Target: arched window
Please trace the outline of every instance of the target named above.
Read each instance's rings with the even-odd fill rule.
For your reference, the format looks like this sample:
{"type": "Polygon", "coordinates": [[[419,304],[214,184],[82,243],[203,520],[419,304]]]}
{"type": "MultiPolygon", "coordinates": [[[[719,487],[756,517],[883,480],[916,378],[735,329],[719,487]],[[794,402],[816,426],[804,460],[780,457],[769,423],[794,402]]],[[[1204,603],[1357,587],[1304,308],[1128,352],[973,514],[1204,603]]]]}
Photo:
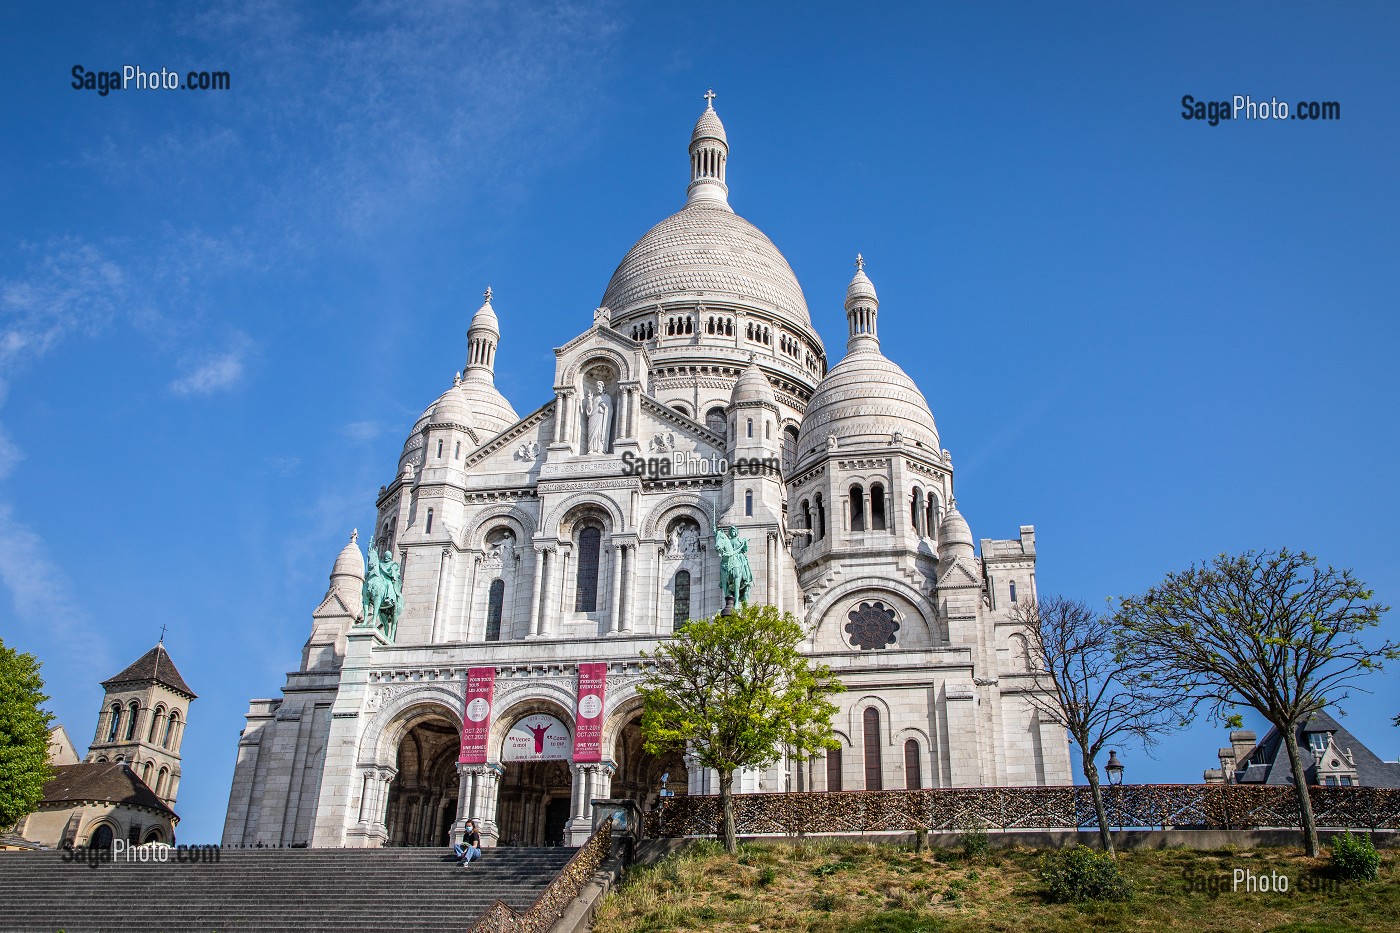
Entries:
{"type": "Polygon", "coordinates": [[[842,748],[827,750],[826,757],[826,768],[827,790],[831,792],[838,792],[843,790],[842,773],[842,748]]]}
{"type": "Polygon", "coordinates": [[[432,530],[434,510],[429,508],[426,515],[425,530],[425,534],[430,534],[432,530]]]}
{"type": "Polygon", "coordinates": [[[798,452],[797,441],[798,433],[795,427],[788,425],[783,430],[783,467],[785,472],[790,471],[795,467],[798,452]]]}
{"type": "Polygon", "coordinates": [[[911,501],[911,511],[910,516],[911,528],[917,535],[924,535],[924,529],[922,521],[923,515],[923,492],[921,488],[915,487],[912,494],[911,501]]]}
{"type": "Polygon", "coordinates": [[[485,635],[485,641],[499,641],[501,636],[501,628],[503,612],[505,581],[497,577],[490,585],[488,597],[488,608],[485,635]]]}
{"type": "Polygon", "coordinates": [[[865,531],[864,506],[864,491],[861,485],[857,484],[850,487],[849,494],[849,507],[850,527],[852,531],[865,531]]]}
{"type": "Polygon", "coordinates": [[[120,721],[123,707],[118,703],[114,703],[110,710],[110,723],[107,738],[108,742],[116,741],[119,734],[120,721]]]}
{"type": "Polygon", "coordinates": [[[683,569],[677,571],[674,578],[673,591],[673,631],[679,631],[690,619],[691,580],[690,573],[683,569]]]}
{"type": "Polygon", "coordinates": [[[128,719],[124,738],[128,741],[133,740],[135,736],[139,709],[138,704],[133,700],[128,707],[128,719]]]}
{"type": "Polygon", "coordinates": [[[721,436],[726,435],[726,421],[725,412],[722,407],[713,407],[706,414],[706,427],[713,432],[721,436]]]}
{"type": "Polygon", "coordinates": [[[884,485],[876,483],[871,485],[870,489],[871,509],[871,528],[875,531],[886,531],[885,496],[884,485]]]}
{"type": "Polygon", "coordinates": [[[575,612],[596,612],[601,540],[601,530],[593,525],[581,529],[578,539],[578,560],[576,579],[576,589],[575,612]]]}
{"type": "Polygon", "coordinates": [[[143,767],[142,776],[142,780],[149,788],[153,773],[153,764],[151,761],[147,761],[143,767]]]}
{"type": "Polygon", "coordinates": [[[867,707],[863,714],[863,733],[865,776],[865,790],[883,790],[880,733],[880,712],[874,707],[867,707]]]}
{"type": "Polygon", "coordinates": [[[818,540],[824,539],[826,531],[826,516],[824,506],[823,498],[821,493],[817,493],[814,498],[817,522],[817,532],[816,536],[818,540]]]}
{"type": "Polygon", "coordinates": [[[753,419],[746,419],[746,435],[749,439],[753,437],[753,430],[754,428],[753,419]]]}
{"type": "Polygon", "coordinates": [[[152,827],[146,834],[143,841],[145,843],[159,843],[163,841],[163,834],[159,827],[152,827]]]}
{"type": "Polygon", "coordinates": [[[169,772],[167,768],[163,767],[158,771],[157,782],[154,791],[159,796],[165,796],[166,788],[169,776],[169,772]]]}
{"type": "Polygon", "coordinates": [[[1009,585],[1009,590],[1010,600],[1013,604],[1017,602],[1017,590],[1015,582],[1013,580],[1009,585]]]}
{"type": "Polygon", "coordinates": [[[460,459],[461,447],[461,441],[456,441],[454,447],[454,459],[460,459]]]}
{"type": "Polygon", "coordinates": [[[437,458],[440,459],[443,455],[443,447],[444,443],[442,439],[439,439],[437,443],[437,458]]]}
{"type": "Polygon", "coordinates": [[[753,494],[751,490],[746,490],[745,495],[745,515],[751,517],[753,514],[753,494]]]}
{"type": "Polygon", "coordinates": [[[147,741],[152,743],[156,742],[157,732],[161,720],[165,715],[165,709],[162,705],[158,705],[152,715],[150,725],[148,731],[147,741]]]}
{"type": "Polygon", "coordinates": [[[906,789],[913,790],[922,788],[921,769],[921,759],[918,741],[909,738],[904,745],[904,761],[906,789]]]}
{"type": "MultiPolygon", "coordinates": [[[[812,514],[809,500],[804,499],[801,504],[801,509],[803,520],[803,527],[809,531],[813,531],[812,514]]],[[[811,539],[809,535],[809,544],[811,539]]]]}
{"type": "Polygon", "coordinates": [[[765,440],[772,440],[772,422],[765,420],[765,440]]]}
{"type": "Polygon", "coordinates": [[[162,740],[162,747],[168,748],[172,748],[172,743],[177,738],[176,733],[176,728],[179,724],[180,718],[178,711],[172,710],[168,719],[162,740]]]}
{"type": "Polygon", "coordinates": [[[112,849],[114,841],[114,832],[112,826],[107,823],[101,823],[92,833],[88,842],[88,848],[99,849],[112,849]]]}
{"type": "Polygon", "coordinates": [[[937,530],[941,521],[941,511],[939,499],[936,493],[930,491],[927,498],[926,511],[926,521],[927,535],[931,538],[937,538],[937,530]]]}

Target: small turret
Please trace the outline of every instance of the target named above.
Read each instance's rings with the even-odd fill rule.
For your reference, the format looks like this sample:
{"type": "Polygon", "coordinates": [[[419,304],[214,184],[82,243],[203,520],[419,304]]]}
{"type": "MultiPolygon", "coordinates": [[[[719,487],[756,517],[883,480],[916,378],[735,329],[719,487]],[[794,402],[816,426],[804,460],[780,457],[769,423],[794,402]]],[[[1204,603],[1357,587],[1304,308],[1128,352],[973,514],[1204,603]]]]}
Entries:
{"type": "Polygon", "coordinates": [[[858,253],[856,261],[856,272],[848,286],[845,303],[849,326],[848,349],[853,350],[867,345],[877,349],[879,344],[877,330],[878,298],[872,282],[865,273],[863,256],[858,253]]]}
{"type": "Polygon", "coordinates": [[[713,106],[714,93],[711,89],[704,96],[707,102],[707,107],[698,120],[693,131],[689,148],[691,164],[691,179],[688,189],[688,204],[705,201],[733,212],[727,201],[728,188],[725,180],[728,151],[727,139],[724,128],[713,106]]]}
{"type": "Polygon", "coordinates": [[[500,336],[499,321],[491,303],[493,295],[492,289],[488,286],[484,293],[484,302],[473,316],[467,333],[468,345],[468,355],[465,371],[466,380],[483,380],[494,383],[494,360],[500,336]]]}
{"type": "Polygon", "coordinates": [[[971,559],[975,552],[975,544],[969,525],[957,509],[954,501],[950,501],[949,507],[940,527],[938,537],[940,559],[950,562],[959,558],[971,559]]]}

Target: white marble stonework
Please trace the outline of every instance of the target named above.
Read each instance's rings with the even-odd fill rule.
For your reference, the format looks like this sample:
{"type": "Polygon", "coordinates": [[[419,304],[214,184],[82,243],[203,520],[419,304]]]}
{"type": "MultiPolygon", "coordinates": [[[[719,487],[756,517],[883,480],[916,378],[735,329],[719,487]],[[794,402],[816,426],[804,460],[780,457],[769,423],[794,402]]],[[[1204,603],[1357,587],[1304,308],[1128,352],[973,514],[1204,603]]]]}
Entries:
{"type": "Polygon", "coordinates": [[[617,266],[597,311],[579,313],[589,328],[557,349],[553,395],[522,417],[494,387],[501,328],[490,291],[470,322],[466,366],[412,427],[398,464],[387,464],[370,542],[402,563],[404,603],[394,642],[358,622],[366,557],[354,536],[338,557],[301,659],[277,698],[252,701],[241,738],[223,839],[225,844],[444,845],[473,816],[488,844],[576,843],[588,834],[593,798],[629,796],[650,807],[662,786],[678,794],[715,792],[715,779],[676,754],[658,758],[642,751],[638,730],[640,665],[682,618],[710,615],[723,607],[714,529],[733,525],[748,542],[754,582],[751,598],[797,614],[809,628],[807,651],[831,666],[847,687],[834,725],[844,746],[839,755],[736,777],[741,792],[1070,783],[1071,771],[1064,729],[1038,715],[1027,700],[1026,647],[1009,609],[1035,592],[1036,534],[1027,525],[1012,539],[976,541],[954,502],[954,469],[921,390],[880,348],[878,297],[861,261],[845,298],[849,337],[844,357],[831,369],[795,276],[776,246],[729,207],[725,130],[712,106],[703,111],[690,141],[691,177],[684,206],[641,238],[617,266]],[[572,731],[580,662],[608,662],[602,763],[501,760],[502,741],[512,724],[531,712],[552,715],[572,731]],[[497,669],[487,764],[457,765],[467,669],[497,669]],[[690,461],[767,459],[780,469],[721,475],[692,468],[627,473],[630,457],[690,461]]]}

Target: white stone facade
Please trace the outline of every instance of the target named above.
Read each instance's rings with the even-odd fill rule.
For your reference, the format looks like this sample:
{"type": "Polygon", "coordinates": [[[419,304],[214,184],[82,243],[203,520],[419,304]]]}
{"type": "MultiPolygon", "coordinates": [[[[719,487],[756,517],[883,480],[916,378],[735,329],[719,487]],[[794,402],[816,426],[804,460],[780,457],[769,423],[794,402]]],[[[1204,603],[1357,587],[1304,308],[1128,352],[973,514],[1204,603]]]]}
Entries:
{"type": "Polygon", "coordinates": [[[493,385],[500,326],[490,295],[471,321],[466,368],[413,427],[394,474],[379,496],[374,542],[403,566],[404,608],[393,643],[357,624],[365,558],[353,538],[338,559],[297,672],[290,673],[280,699],[253,700],[242,735],[224,835],[225,844],[440,844],[474,816],[489,843],[577,842],[591,826],[591,800],[615,795],[653,803],[665,773],[673,793],[713,793],[714,776],[639,749],[637,685],[643,660],[684,618],[711,615],[723,607],[714,529],[733,526],[746,541],[754,578],[751,598],[796,614],[809,627],[808,648],[846,683],[835,726],[844,746],[839,756],[736,777],[740,791],[812,790],[1070,783],[1065,730],[1037,715],[1027,701],[1026,642],[1010,619],[1010,605],[1035,593],[1035,535],[1027,525],[1010,541],[982,540],[980,558],[954,500],[953,465],[919,389],[878,347],[876,291],[861,267],[847,292],[848,353],[831,371],[798,283],[776,247],[727,205],[727,141],[716,113],[707,108],[692,135],[688,202],[634,245],[614,274],[590,328],[558,349],[552,400],[520,418],[493,385]],[[546,713],[574,728],[577,664],[608,662],[602,763],[503,764],[499,752],[509,726],[528,713],[546,713]],[[467,669],[493,666],[497,671],[487,764],[456,765],[467,669]]]}

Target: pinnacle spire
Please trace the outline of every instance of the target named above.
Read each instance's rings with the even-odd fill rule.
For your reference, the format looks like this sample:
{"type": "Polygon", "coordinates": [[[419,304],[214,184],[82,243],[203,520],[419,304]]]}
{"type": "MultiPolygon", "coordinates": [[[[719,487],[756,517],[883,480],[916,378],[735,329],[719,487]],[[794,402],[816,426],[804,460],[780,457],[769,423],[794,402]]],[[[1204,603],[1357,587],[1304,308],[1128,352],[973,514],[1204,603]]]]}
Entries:
{"type": "Polygon", "coordinates": [[[488,381],[494,381],[494,361],[500,335],[499,321],[492,305],[493,291],[489,285],[483,293],[484,302],[474,314],[467,333],[468,345],[468,356],[465,369],[453,382],[457,386],[463,379],[484,378],[488,381]]]}
{"type": "Polygon", "coordinates": [[[730,211],[727,201],[728,188],[725,180],[728,151],[727,136],[713,104],[716,94],[711,88],[703,96],[707,105],[696,123],[690,142],[691,179],[689,184],[687,206],[700,202],[730,211]]]}
{"type": "Polygon", "coordinates": [[[877,325],[878,309],[878,298],[873,284],[865,272],[865,262],[862,254],[858,253],[855,262],[856,271],[847,289],[845,308],[847,312],[849,329],[848,347],[853,349],[860,343],[872,342],[878,347],[877,325]]]}

